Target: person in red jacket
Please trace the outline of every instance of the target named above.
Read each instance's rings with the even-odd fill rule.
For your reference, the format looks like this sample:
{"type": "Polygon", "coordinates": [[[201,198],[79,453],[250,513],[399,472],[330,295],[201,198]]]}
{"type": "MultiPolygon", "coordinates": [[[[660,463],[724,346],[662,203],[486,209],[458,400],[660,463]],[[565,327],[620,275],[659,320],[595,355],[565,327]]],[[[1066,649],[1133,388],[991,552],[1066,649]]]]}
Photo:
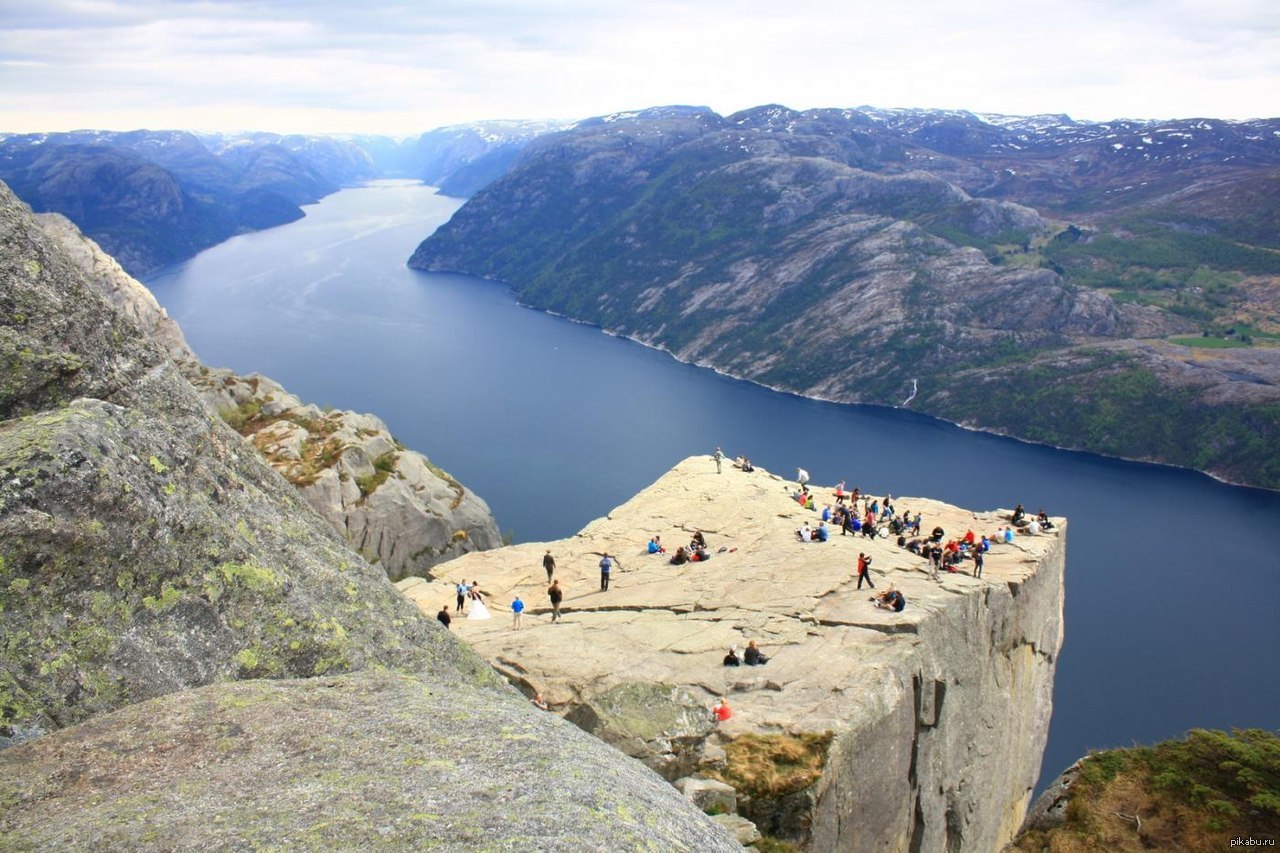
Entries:
{"type": "Polygon", "coordinates": [[[732,712],[728,705],[721,699],[717,699],[716,703],[711,709],[713,717],[717,723],[723,722],[731,718],[732,712]]]}

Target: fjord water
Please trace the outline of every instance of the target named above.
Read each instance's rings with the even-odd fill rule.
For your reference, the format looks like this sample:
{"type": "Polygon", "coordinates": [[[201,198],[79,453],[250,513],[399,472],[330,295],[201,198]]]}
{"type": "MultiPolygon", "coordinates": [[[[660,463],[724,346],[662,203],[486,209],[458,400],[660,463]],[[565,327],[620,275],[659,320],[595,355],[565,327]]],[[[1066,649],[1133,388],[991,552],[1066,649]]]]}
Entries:
{"type": "Polygon", "coordinates": [[[1053,721],[1041,785],[1090,748],[1123,746],[1181,735],[1191,727],[1280,727],[1280,548],[1280,494],[1224,485],[1193,472],[1061,451],[968,431],[908,411],[824,403],[771,391],[674,361],[666,354],[524,307],[501,285],[458,275],[420,273],[404,266],[416,245],[461,204],[408,182],[380,182],[331,195],[291,225],[235,238],[147,282],[206,363],[270,376],[310,403],[379,414],[402,442],[425,453],[488,501],[503,528],[521,542],[565,537],[630,497],[682,458],[722,447],[786,476],[804,465],[821,484],[845,480],[873,494],[925,495],[979,510],[1023,504],[1069,518],[1065,642],[1058,665],[1053,721]]]}

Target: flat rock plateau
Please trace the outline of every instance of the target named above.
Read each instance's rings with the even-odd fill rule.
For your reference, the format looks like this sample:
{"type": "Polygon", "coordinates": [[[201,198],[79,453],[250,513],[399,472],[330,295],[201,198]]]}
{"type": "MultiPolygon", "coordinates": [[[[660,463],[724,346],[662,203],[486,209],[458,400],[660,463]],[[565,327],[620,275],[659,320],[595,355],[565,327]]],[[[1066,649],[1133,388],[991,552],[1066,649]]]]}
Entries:
{"type": "MultiPolygon", "coordinates": [[[[427,613],[456,608],[453,581],[478,580],[494,618],[454,618],[453,628],[500,672],[530,694],[541,691],[553,709],[581,721],[582,708],[628,685],[668,685],[706,705],[723,696],[735,712],[705,744],[706,749],[749,733],[836,733],[809,815],[790,831],[815,849],[889,849],[923,842],[925,848],[996,849],[1016,832],[1037,777],[1051,710],[1053,673],[1062,634],[1061,608],[1066,522],[1057,518],[1055,531],[993,546],[979,580],[964,571],[931,578],[926,561],[898,545],[895,538],[832,535],[826,543],[802,543],[794,531],[819,519],[791,498],[796,485],[760,469],[746,474],[726,462],[720,475],[710,457],[689,457],[620,507],[568,539],[468,554],[448,564],[442,580],[407,579],[398,586],[427,613]],[[909,603],[901,614],[876,608],[856,582],[857,553],[870,554],[877,592],[892,584],[909,603]],[[562,622],[552,624],[542,557],[550,549],[565,596],[562,622]],[[713,558],[706,562],[673,566],[666,557],[702,530],[713,558]],[[743,648],[754,639],[771,659],[762,667],[721,665],[730,644],[743,648]],[[609,591],[600,591],[599,560],[605,551],[616,558],[609,591]],[[527,603],[521,630],[513,630],[510,603],[517,594],[527,603]],[[668,555],[648,555],[645,545],[652,535],[660,535],[668,555]]],[[[1008,511],[972,512],[925,498],[896,496],[896,510],[922,514],[925,533],[940,525],[950,537],[994,532],[1007,524],[1008,511]]],[[[670,778],[688,769],[678,755],[647,752],[638,745],[632,751],[670,778]]],[[[834,504],[831,487],[814,487],[815,496],[834,504]]]]}

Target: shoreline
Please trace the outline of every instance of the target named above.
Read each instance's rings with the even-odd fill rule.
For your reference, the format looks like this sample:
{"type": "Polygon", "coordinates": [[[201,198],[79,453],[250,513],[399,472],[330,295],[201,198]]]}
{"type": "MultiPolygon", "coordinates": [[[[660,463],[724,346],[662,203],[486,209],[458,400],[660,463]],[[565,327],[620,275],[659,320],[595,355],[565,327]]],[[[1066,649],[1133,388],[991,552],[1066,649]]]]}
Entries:
{"type": "Polygon", "coordinates": [[[1221,485],[1267,493],[1280,493],[1280,489],[1234,481],[1209,471],[1149,458],[1138,458],[1115,455],[1080,447],[1063,446],[1027,439],[1001,429],[981,427],[973,424],[950,420],[944,417],[906,406],[835,399],[816,395],[807,395],[792,389],[775,386],[731,373],[714,365],[680,358],[664,345],[651,343],[629,334],[618,332],[593,322],[579,319],[521,301],[513,286],[505,282],[460,271],[421,270],[425,272],[444,272],[468,277],[505,288],[513,297],[518,307],[539,312],[576,324],[596,328],[607,336],[625,340],[664,354],[678,363],[711,371],[715,374],[774,392],[806,400],[842,406],[859,406],[907,412],[950,425],[967,432],[990,435],[1013,440],[1029,446],[1043,447],[1065,452],[1084,454],[1107,460],[1154,466],[1202,475],[1221,485]]]}

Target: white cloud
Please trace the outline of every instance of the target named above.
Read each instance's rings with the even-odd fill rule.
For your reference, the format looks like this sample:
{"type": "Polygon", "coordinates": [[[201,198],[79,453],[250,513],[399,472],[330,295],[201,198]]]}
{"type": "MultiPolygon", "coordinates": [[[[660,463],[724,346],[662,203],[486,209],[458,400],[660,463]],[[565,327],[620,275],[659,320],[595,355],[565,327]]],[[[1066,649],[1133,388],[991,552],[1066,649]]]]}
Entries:
{"type": "Polygon", "coordinates": [[[808,0],[786,4],[757,0],[604,4],[591,0],[376,2],[88,0],[0,1],[0,130],[47,130],[69,127],[189,126],[204,129],[255,127],[276,130],[381,130],[406,133],[478,118],[576,117],[665,103],[704,104],[724,113],[772,101],[792,106],[932,106],[1012,113],[1065,112],[1084,118],[1209,115],[1226,118],[1280,115],[1280,5],[1270,0],[1128,0],[1088,0],[1075,4],[989,0],[886,3],[808,0]]]}

